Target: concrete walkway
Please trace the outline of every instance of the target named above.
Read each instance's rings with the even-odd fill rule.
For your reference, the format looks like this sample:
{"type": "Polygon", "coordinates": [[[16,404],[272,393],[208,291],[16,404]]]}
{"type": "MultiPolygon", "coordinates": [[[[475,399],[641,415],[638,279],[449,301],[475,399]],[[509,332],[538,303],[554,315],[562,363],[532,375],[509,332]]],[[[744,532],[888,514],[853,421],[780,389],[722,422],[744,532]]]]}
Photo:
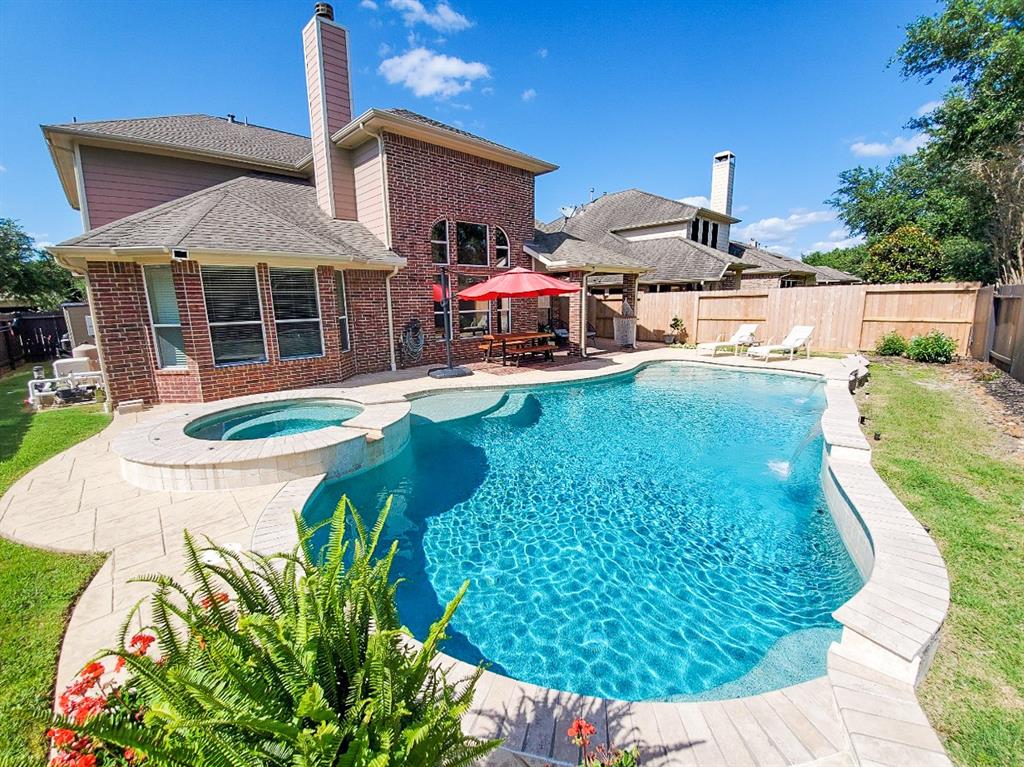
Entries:
{"type": "MultiPolygon", "coordinates": [[[[208,535],[220,543],[250,547],[257,521],[278,494],[288,497],[284,483],[244,489],[186,493],[144,491],[124,481],[110,444],[120,431],[145,419],[165,417],[170,408],[157,408],[139,415],[118,416],[106,430],[44,463],[22,478],[0,500],[0,535],[37,547],[73,552],[106,551],[110,556],[75,606],[60,656],[57,685],[60,690],[101,647],[111,646],[128,610],[153,587],[127,582],[135,576],[151,573],[182,574],[182,531],[208,535]]],[[[657,734],[656,742],[644,743],[645,765],[857,764],[848,728],[836,704],[836,692],[827,676],[786,690],[734,701],[677,705],[621,703],[621,712],[602,712],[617,745],[628,744],[632,727],[657,734]]],[[[508,699],[501,693],[503,678],[490,673],[487,685],[481,685],[467,728],[502,734],[511,746],[492,761],[496,764],[568,763],[573,757],[560,743],[575,696],[538,689],[537,700],[508,699]],[[550,695],[556,696],[543,706],[539,698],[550,695]]],[[[442,381],[426,378],[424,369],[360,376],[332,388],[365,402],[386,401],[427,389],[507,386],[577,380],[627,370],[648,359],[698,360],[693,351],[662,349],[612,354],[549,370],[528,370],[505,376],[481,372],[469,378],[442,381]]],[[[949,764],[915,701],[913,687],[839,658],[842,673],[854,676],[857,695],[878,694],[891,703],[897,727],[909,717],[933,737],[927,740],[928,764],[949,764]]],[[[816,358],[765,364],[726,356],[715,359],[718,364],[814,373],[838,380],[847,376],[839,360],[816,358]]],[[[858,762],[865,765],[907,762],[908,752],[898,750],[858,762]]],[[[877,713],[869,699],[865,716],[877,713]]]]}

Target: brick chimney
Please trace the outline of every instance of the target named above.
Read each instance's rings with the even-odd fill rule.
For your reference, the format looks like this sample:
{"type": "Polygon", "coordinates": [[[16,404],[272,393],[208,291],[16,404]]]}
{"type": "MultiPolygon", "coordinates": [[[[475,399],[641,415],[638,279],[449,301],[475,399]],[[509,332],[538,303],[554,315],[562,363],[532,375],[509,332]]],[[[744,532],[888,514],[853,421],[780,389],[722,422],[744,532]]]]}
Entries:
{"type": "Polygon", "coordinates": [[[732,212],[733,190],[735,167],[735,155],[730,151],[723,151],[714,155],[712,173],[710,204],[711,209],[731,216],[732,212]]]}
{"type": "Polygon", "coordinates": [[[318,204],[330,217],[354,220],[356,216],[354,179],[351,159],[347,151],[337,148],[330,139],[332,134],[352,121],[352,110],[347,31],[334,21],[333,7],[326,3],[317,3],[314,16],[302,31],[303,41],[314,172],[318,204]]]}

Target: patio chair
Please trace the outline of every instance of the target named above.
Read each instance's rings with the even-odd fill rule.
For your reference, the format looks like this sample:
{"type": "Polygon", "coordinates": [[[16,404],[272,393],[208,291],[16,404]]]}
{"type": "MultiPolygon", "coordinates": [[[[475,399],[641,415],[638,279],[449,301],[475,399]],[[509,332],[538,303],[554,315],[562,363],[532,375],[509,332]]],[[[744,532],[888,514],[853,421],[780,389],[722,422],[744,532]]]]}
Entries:
{"type": "Polygon", "coordinates": [[[759,326],[756,324],[741,324],[732,337],[726,340],[719,339],[713,342],[705,342],[697,345],[697,353],[710,351],[714,357],[719,348],[726,348],[730,346],[734,348],[734,355],[738,354],[740,346],[750,346],[754,343],[756,332],[759,326]]]}
{"type": "MultiPolygon", "coordinates": [[[[556,318],[550,324],[550,330],[555,336],[556,345],[560,347],[568,344],[569,340],[569,326],[565,321],[556,318]]],[[[589,322],[586,323],[586,336],[588,341],[596,338],[597,334],[596,328],[589,322]]]]}
{"type": "Polygon", "coordinates": [[[794,326],[780,344],[768,344],[761,346],[753,346],[747,351],[749,357],[761,357],[766,363],[772,354],[782,355],[789,354],[790,360],[794,359],[796,353],[799,349],[804,349],[808,358],[810,357],[810,348],[809,344],[811,336],[814,330],[814,326],[794,326]]]}

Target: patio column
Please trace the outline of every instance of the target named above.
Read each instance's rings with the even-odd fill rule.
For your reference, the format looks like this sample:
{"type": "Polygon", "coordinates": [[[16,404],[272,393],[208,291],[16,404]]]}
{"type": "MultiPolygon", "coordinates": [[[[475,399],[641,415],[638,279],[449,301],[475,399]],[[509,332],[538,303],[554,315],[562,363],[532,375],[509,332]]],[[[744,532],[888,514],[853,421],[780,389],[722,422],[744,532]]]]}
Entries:
{"type": "Polygon", "coordinates": [[[634,274],[622,274],[622,286],[623,301],[628,303],[636,313],[637,307],[637,293],[638,275],[634,274]]]}
{"type": "Polygon", "coordinates": [[[568,274],[571,281],[579,283],[583,286],[582,290],[568,295],[568,303],[569,315],[567,321],[569,334],[568,353],[572,356],[585,356],[585,332],[583,328],[584,316],[584,297],[586,292],[585,273],[581,271],[573,271],[568,274]]]}

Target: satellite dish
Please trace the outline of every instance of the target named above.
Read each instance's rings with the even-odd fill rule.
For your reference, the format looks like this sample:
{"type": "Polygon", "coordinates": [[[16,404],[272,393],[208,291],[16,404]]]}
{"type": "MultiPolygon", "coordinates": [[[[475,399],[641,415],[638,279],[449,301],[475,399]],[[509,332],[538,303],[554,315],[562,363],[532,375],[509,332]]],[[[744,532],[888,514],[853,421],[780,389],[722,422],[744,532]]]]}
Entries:
{"type": "Polygon", "coordinates": [[[570,218],[576,211],[576,206],[562,206],[559,210],[563,217],[570,218]]]}

